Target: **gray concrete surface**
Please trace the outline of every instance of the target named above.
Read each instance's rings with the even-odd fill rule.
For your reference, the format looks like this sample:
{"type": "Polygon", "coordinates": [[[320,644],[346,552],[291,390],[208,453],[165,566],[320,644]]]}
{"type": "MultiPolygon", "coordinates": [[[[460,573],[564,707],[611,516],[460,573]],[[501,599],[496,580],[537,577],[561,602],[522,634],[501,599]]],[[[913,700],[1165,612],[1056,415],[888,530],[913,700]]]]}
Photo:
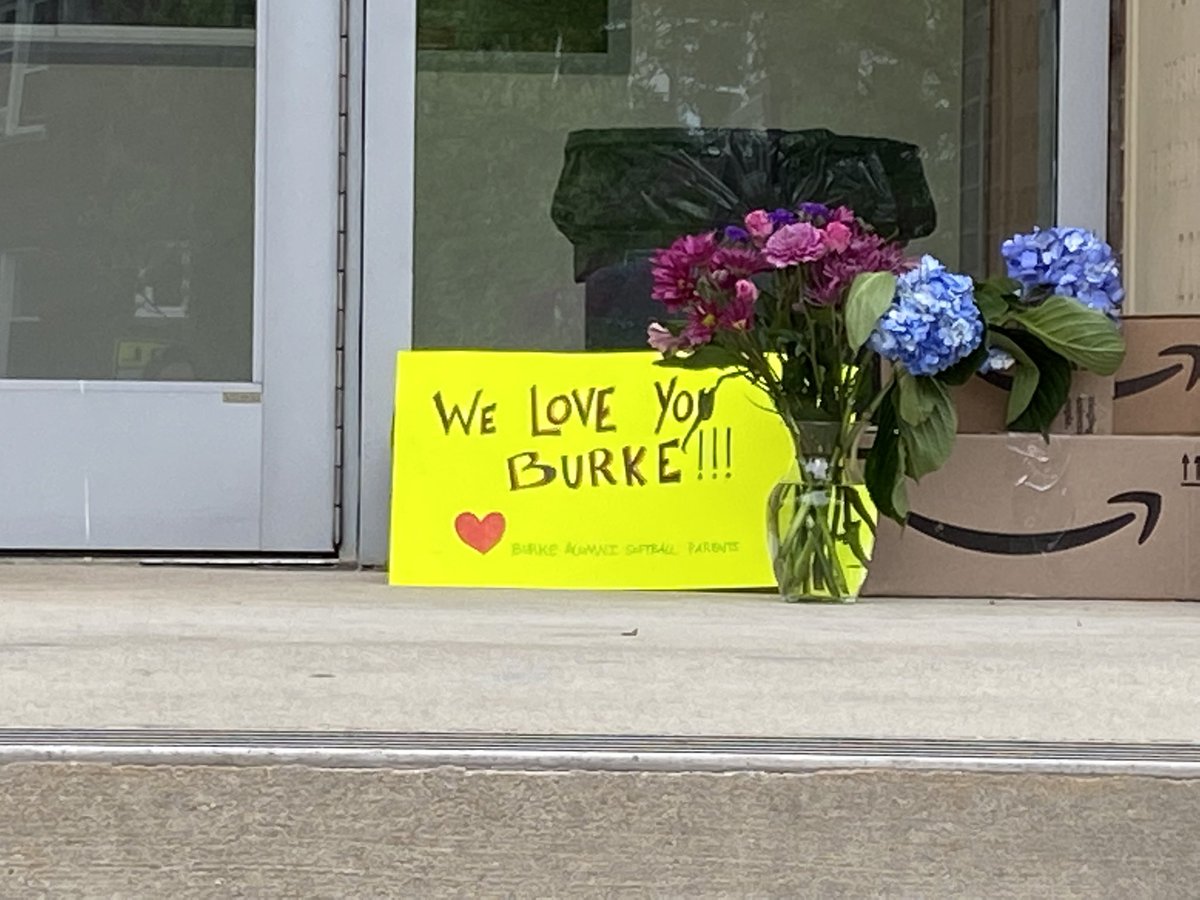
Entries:
{"type": "Polygon", "coordinates": [[[0,896],[20,900],[27,897],[182,898],[515,897],[832,898],[1195,898],[1200,860],[1191,827],[1200,812],[1200,783],[1152,779],[890,773],[809,775],[529,774],[444,770],[398,773],[307,769],[129,768],[42,766],[0,766],[0,896]]]}
{"type": "Polygon", "coordinates": [[[799,735],[1142,741],[1200,739],[1200,606],[1188,604],[872,600],[853,607],[790,607],[768,596],[618,595],[388,589],[378,573],[216,571],[127,565],[0,564],[0,724],[31,727],[146,726],[181,728],[799,735]]]}

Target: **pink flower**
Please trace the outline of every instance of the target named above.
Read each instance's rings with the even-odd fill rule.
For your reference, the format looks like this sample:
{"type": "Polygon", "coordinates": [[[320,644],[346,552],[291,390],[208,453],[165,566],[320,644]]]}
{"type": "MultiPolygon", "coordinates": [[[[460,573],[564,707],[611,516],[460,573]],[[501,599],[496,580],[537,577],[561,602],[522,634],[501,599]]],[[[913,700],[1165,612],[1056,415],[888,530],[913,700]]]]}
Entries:
{"type": "Polygon", "coordinates": [[[757,244],[761,245],[774,233],[774,225],[769,214],[766,210],[759,209],[751,212],[744,219],[746,229],[757,244]]]}
{"type": "Polygon", "coordinates": [[[835,221],[828,224],[824,230],[826,246],[832,251],[838,253],[844,252],[850,245],[853,234],[849,226],[839,221],[835,221]]]}
{"type": "Polygon", "coordinates": [[[738,302],[752,304],[756,302],[759,296],[759,288],[752,282],[744,279],[738,281],[735,287],[735,297],[738,302]]]}
{"type": "Polygon", "coordinates": [[[649,345],[656,351],[668,355],[680,350],[687,349],[689,343],[681,336],[677,336],[665,327],[658,323],[653,323],[649,326],[647,336],[649,345]]]}
{"type": "Polygon", "coordinates": [[[766,245],[766,260],[777,268],[785,268],[803,263],[815,262],[825,256],[828,251],[822,231],[806,221],[796,224],[784,226],[769,239],[766,245]]]}

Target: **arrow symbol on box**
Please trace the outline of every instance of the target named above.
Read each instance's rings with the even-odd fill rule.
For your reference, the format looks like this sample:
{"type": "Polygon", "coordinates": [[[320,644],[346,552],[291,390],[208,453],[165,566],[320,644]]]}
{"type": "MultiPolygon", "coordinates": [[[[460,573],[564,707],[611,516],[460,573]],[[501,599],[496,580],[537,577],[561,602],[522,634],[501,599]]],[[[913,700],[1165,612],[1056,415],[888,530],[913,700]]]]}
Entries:
{"type": "MultiPolygon", "coordinates": [[[[1088,545],[1112,536],[1137,521],[1138,513],[1130,512],[1104,521],[1070,530],[1035,533],[1008,533],[977,530],[942,522],[912,512],[908,518],[908,525],[917,531],[943,543],[972,551],[997,555],[1031,556],[1062,552],[1088,545]]],[[[1110,498],[1109,504],[1137,504],[1145,507],[1145,519],[1138,541],[1139,546],[1145,544],[1153,534],[1161,517],[1162,497],[1158,493],[1134,491],[1122,493],[1110,498]]]]}
{"type": "MultiPolygon", "coordinates": [[[[1135,378],[1116,382],[1114,396],[1119,399],[1148,391],[1164,383],[1182,372],[1185,364],[1177,363],[1154,372],[1135,378]]],[[[1192,345],[1177,345],[1163,349],[1159,354],[1162,359],[1178,355],[1191,359],[1191,370],[1185,390],[1190,393],[1200,381],[1200,346],[1192,345]]]]}

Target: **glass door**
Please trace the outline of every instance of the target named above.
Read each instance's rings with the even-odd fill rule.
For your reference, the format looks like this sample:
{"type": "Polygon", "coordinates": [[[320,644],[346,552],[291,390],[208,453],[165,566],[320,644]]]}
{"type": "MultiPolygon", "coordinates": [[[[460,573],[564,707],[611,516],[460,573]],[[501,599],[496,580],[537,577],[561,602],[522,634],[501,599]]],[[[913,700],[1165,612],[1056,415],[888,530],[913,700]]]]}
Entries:
{"type": "Polygon", "coordinates": [[[332,551],[338,10],[329,0],[0,0],[0,321],[0,549],[283,551],[332,551]]]}

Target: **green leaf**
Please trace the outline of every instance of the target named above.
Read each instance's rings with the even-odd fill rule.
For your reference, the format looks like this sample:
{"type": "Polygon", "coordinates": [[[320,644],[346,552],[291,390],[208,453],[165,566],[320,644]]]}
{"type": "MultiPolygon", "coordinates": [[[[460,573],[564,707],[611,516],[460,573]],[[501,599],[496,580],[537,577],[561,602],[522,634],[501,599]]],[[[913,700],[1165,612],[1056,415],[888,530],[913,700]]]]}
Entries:
{"type": "Polygon", "coordinates": [[[741,366],[742,360],[731,351],[716,344],[708,344],[692,351],[686,355],[671,355],[655,361],[654,364],[660,367],[689,370],[722,369],[741,366]]]}
{"type": "Polygon", "coordinates": [[[1019,280],[1003,276],[996,276],[976,283],[976,290],[982,290],[1003,297],[1015,297],[1019,295],[1022,289],[1022,284],[1019,280]]]}
{"type": "Polygon", "coordinates": [[[1028,406],[1019,416],[1008,421],[1009,427],[1015,431],[1048,434],[1052,424],[1061,412],[1069,398],[1073,372],[1072,365],[1031,334],[1015,331],[1006,333],[1008,338],[1018,345],[1037,366],[1040,375],[1037,387],[1028,406]]]}
{"type": "Polygon", "coordinates": [[[896,382],[898,389],[898,409],[901,421],[914,427],[926,421],[933,412],[937,399],[936,389],[927,383],[934,379],[913,376],[902,369],[897,369],[896,382]]]}
{"type": "Polygon", "coordinates": [[[1008,315],[1010,307],[1008,301],[998,294],[977,292],[975,297],[977,305],[985,321],[990,324],[1000,324],[1008,315]]]}
{"type": "Polygon", "coordinates": [[[934,376],[943,383],[952,386],[961,386],[967,383],[980,369],[988,355],[985,339],[974,352],[953,366],[934,376]]]}
{"type": "Polygon", "coordinates": [[[1000,331],[994,331],[989,337],[994,346],[1009,353],[1014,357],[1016,364],[1011,373],[1013,385],[1009,393],[1007,412],[1005,422],[1010,424],[1017,420],[1028,408],[1038,388],[1041,378],[1040,368],[1025,350],[1012,338],[1000,331]]]}
{"type": "Polygon", "coordinates": [[[864,345],[881,318],[891,305],[896,295],[896,276],[886,272],[862,273],[856,277],[849,291],[844,310],[848,343],[855,352],[864,345]]]}
{"type": "Polygon", "coordinates": [[[1008,315],[1010,307],[1009,302],[1020,290],[1021,284],[1013,279],[1003,278],[994,278],[975,283],[975,296],[976,302],[986,322],[990,324],[1001,324],[1008,315]]]}
{"type": "Polygon", "coordinates": [[[900,436],[895,400],[896,388],[892,387],[881,405],[876,421],[877,432],[864,468],[864,479],[871,497],[880,514],[886,516],[903,525],[909,513],[905,480],[905,451],[900,436]]]}
{"type": "Polygon", "coordinates": [[[1116,326],[1104,313],[1088,308],[1077,300],[1060,296],[1051,296],[1039,305],[1011,311],[1009,318],[1036,336],[1049,348],[1070,362],[1100,375],[1113,375],[1124,359],[1125,347],[1123,338],[1116,326]]]}
{"type": "Polygon", "coordinates": [[[915,479],[919,479],[941,468],[949,458],[953,450],[958,423],[956,410],[947,386],[932,378],[921,378],[922,390],[931,405],[929,415],[918,425],[910,426],[903,421],[899,422],[900,436],[904,450],[906,474],[915,479]]]}

